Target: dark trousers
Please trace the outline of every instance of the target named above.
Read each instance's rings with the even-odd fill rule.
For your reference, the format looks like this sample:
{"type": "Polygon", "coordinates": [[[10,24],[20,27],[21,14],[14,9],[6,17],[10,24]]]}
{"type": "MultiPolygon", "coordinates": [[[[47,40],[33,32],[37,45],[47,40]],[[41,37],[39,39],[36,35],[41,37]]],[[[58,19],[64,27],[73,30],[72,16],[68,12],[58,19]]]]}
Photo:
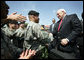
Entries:
{"type": "Polygon", "coordinates": [[[55,47],[55,49],[52,49],[49,53],[49,58],[54,59],[78,59],[75,57],[75,53],[68,53],[60,51],[55,47]]]}
{"type": "Polygon", "coordinates": [[[79,47],[80,53],[80,58],[83,59],[83,46],[81,46],[79,47]]]}
{"type": "Polygon", "coordinates": [[[83,36],[84,35],[80,36],[77,40],[79,48],[80,54],[80,58],[83,59],[83,36]]]}

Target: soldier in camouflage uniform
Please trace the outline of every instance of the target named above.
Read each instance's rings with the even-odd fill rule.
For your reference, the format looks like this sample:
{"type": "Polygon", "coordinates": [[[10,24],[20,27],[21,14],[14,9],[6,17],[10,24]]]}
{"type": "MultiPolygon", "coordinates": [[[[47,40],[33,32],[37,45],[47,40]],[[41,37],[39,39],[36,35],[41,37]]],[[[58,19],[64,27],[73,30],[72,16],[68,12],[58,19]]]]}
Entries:
{"type": "Polygon", "coordinates": [[[8,21],[7,26],[4,28],[3,26],[2,30],[4,30],[6,35],[10,37],[13,36],[14,33],[16,29],[16,24],[17,24],[19,23],[13,20],[9,20],[11,21],[8,21]]]}
{"type": "Polygon", "coordinates": [[[14,20],[9,20],[7,24],[5,25],[7,25],[4,29],[4,26],[2,29],[5,33],[10,39],[11,43],[18,47],[19,43],[18,45],[18,40],[20,39],[16,38],[15,34],[14,36],[16,29],[16,25],[18,25],[18,22],[14,20]]]}
{"type": "MultiPolygon", "coordinates": [[[[11,44],[9,36],[8,38],[7,36],[3,30],[1,28],[1,59],[15,59],[19,57],[16,57],[16,53],[17,55],[18,51],[21,52],[23,50],[21,50],[12,44],[11,44]]],[[[8,20],[6,19],[7,17],[9,6],[3,1],[1,1],[1,27],[5,26],[3,25],[6,24],[8,20]]],[[[16,16],[18,15],[13,15],[10,17],[16,17],[15,19],[16,21],[17,19],[16,18],[18,17],[16,16]]],[[[26,57],[22,56],[19,58],[23,58],[26,59],[28,57],[24,56],[26,57]]],[[[19,15],[20,17],[22,16],[20,15],[19,15]]],[[[32,56],[32,53],[31,54],[32,56]]]]}
{"type": "Polygon", "coordinates": [[[6,23],[6,27],[2,27],[2,29],[5,33],[11,40],[10,39],[11,43],[13,43],[13,40],[14,36],[13,36],[15,32],[16,28],[16,24],[19,22],[13,20],[9,20],[7,24],[6,23]]]}
{"type": "Polygon", "coordinates": [[[25,25],[25,21],[21,22],[19,22],[19,28],[15,31],[14,35],[17,39],[18,40],[17,43],[18,41],[18,46],[19,48],[23,48],[24,37],[24,33],[26,29],[25,25]]]}
{"type": "Polygon", "coordinates": [[[25,21],[21,22],[19,22],[19,27],[15,32],[16,36],[19,37],[23,37],[24,35],[25,29],[26,29],[25,25],[25,21]]]}
{"type": "Polygon", "coordinates": [[[38,16],[39,18],[39,13],[35,11],[32,10],[28,13],[30,22],[29,22],[25,33],[25,37],[23,46],[24,50],[27,49],[32,49],[37,51],[36,58],[37,59],[42,58],[40,59],[48,58],[48,52],[45,46],[45,44],[51,43],[50,42],[54,39],[50,37],[52,37],[52,35],[47,32],[43,31],[41,31],[41,26],[37,23],[39,23],[39,19],[38,16]]]}

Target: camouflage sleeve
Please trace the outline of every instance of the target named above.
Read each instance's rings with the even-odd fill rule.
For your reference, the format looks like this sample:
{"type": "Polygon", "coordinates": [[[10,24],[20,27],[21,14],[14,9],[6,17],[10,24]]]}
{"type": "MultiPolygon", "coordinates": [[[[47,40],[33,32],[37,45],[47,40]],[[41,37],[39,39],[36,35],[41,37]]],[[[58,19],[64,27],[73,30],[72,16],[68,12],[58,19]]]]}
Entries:
{"type": "Polygon", "coordinates": [[[6,44],[2,38],[1,39],[1,59],[9,59],[13,58],[13,56],[10,50],[9,49],[9,48],[6,44]]]}
{"type": "Polygon", "coordinates": [[[34,26],[33,27],[33,33],[35,36],[35,38],[36,36],[38,40],[42,40],[48,42],[52,41],[51,40],[51,38],[48,32],[44,31],[41,31],[41,26],[40,25],[36,25],[34,26]]]}
{"type": "Polygon", "coordinates": [[[17,37],[21,37],[21,33],[20,29],[17,29],[14,33],[15,36],[17,37]]]}
{"type": "Polygon", "coordinates": [[[21,29],[21,28],[19,28],[14,32],[14,36],[19,37],[24,37],[25,32],[26,31],[21,29]]]}
{"type": "MultiPolygon", "coordinates": [[[[22,50],[21,49],[17,47],[12,44],[11,43],[10,38],[5,35],[4,32],[0,31],[2,32],[1,35],[2,33],[1,40],[2,38],[1,44],[1,48],[3,48],[6,52],[4,53],[7,53],[6,55],[9,53],[8,52],[13,55],[13,57],[17,55],[15,54],[22,52],[22,50]]],[[[2,51],[3,51],[3,50],[2,49],[2,51]]]]}

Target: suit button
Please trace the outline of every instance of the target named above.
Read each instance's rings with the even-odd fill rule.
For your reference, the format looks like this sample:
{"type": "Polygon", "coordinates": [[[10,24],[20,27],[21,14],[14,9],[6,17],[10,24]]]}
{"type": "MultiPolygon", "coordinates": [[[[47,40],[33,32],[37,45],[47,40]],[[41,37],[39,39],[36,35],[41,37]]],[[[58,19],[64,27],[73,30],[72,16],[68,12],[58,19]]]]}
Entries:
{"type": "Polygon", "coordinates": [[[60,39],[60,37],[57,38],[60,39]]]}
{"type": "Polygon", "coordinates": [[[59,31],[58,34],[60,33],[59,31]]]}

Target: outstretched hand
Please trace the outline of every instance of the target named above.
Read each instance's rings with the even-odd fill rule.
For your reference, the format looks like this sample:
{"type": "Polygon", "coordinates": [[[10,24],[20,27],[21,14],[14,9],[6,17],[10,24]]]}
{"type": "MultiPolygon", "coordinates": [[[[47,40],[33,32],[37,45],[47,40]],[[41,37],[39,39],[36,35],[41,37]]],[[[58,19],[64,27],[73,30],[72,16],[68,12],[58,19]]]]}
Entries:
{"type": "Polygon", "coordinates": [[[19,58],[20,59],[29,59],[36,54],[36,51],[35,50],[31,50],[30,48],[29,52],[27,48],[26,52],[23,51],[19,58]]]}
{"type": "Polygon", "coordinates": [[[19,21],[22,21],[27,20],[25,16],[22,16],[22,14],[17,14],[17,12],[16,12],[12,13],[12,14],[7,16],[7,19],[19,21]]]}

